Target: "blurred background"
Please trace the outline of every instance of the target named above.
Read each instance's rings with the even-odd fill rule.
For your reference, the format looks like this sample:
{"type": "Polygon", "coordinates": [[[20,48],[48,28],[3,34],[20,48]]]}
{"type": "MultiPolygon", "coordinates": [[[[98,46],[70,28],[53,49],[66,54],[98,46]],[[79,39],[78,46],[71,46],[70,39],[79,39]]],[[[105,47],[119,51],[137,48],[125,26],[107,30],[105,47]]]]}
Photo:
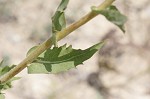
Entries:
{"type": "MultiPolygon", "coordinates": [[[[150,0],[116,0],[114,4],[120,9],[120,11],[128,17],[128,21],[126,24],[126,33],[124,34],[114,25],[106,20],[105,17],[100,15],[95,18],[86,24],[75,31],[64,39],[59,42],[59,46],[67,43],[68,45],[72,44],[73,47],[79,49],[77,48],[85,49],[89,47],[94,44],[103,40],[107,40],[107,42],[103,48],[90,59],[83,63],[85,65],[81,65],[76,68],[64,73],[45,75],[47,74],[28,74],[26,69],[17,75],[23,78],[13,83],[13,87],[5,92],[6,99],[150,99],[150,31],[150,0]]],[[[0,0],[0,60],[4,59],[6,64],[17,64],[24,59],[28,50],[33,46],[39,44],[44,41],[51,36],[51,18],[61,0],[0,0]]],[[[90,11],[90,7],[94,5],[98,5],[104,0],[70,0],[66,13],[67,21],[68,25],[77,20],[90,11]]]]}

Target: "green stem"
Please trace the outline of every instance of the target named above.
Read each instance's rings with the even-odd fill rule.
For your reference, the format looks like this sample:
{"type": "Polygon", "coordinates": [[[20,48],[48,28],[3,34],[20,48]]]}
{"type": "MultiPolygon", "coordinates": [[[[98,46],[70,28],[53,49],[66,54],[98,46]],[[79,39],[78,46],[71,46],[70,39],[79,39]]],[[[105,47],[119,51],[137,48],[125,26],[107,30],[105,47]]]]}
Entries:
{"type": "MultiPolygon", "coordinates": [[[[1,77],[0,78],[0,83],[3,83],[7,81],[23,70],[26,66],[27,68],[27,65],[31,63],[43,52],[47,49],[52,46],[52,39],[54,38],[50,38],[44,42],[37,48],[28,56],[21,62],[15,67],[12,69],[7,73],[1,77]]],[[[99,14],[97,14],[95,13],[91,11],[91,12],[86,15],[76,22],[69,26],[65,29],[61,30],[63,31],[58,32],[56,36],[57,40],[61,40],[62,39],[72,32],[73,31],[80,27],[81,26],[89,21],[93,18],[99,14]]],[[[115,0],[105,0],[102,4],[98,6],[99,10],[102,10],[106,8],[112,4],[115,0]]]]}

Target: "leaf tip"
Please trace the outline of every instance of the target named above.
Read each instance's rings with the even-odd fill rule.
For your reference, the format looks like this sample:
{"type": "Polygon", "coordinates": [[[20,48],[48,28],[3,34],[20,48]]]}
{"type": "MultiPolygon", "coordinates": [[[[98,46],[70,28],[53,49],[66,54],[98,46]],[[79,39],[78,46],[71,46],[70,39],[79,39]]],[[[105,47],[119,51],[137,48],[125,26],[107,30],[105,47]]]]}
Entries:
{"type": "Polygon", "coordinates": [[[103,47],[106,41],[102,41],[97,44],[92,47],[97,50],[103,47]]]}

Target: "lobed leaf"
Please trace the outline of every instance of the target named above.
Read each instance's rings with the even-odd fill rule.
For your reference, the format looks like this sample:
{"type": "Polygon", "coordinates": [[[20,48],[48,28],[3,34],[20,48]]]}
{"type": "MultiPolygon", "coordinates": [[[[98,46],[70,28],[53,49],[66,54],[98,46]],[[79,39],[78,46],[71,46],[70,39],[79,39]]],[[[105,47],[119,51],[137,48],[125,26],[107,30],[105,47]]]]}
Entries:
{"type": "Polygon", "coordinates": [[[93,56],[94,53],[101,48],[104,44],[104,42],[100,42],[102,43],[99,43],[87,49],[83,50],[80,49],[76,50],[78,49],[73,49],[72,46],[66,47],[66,45],[64,45],[60,47],[54,47],[53,49],[49,49],[44,53],[44,57],[40,57],[35,60],[32,64],[28,66],[28,72],[29,74],[40,73],[57,73],[66,71],[72,68],[74,68],[78,65],[81,64],[83,64],[83,62],[93,56]]]}
{"type": "Polygon", "coordinates": [[[125,32],[124,25],[127,20],[127,17],[120,13],[120,11],[114,6],[112,5],[110,6],[104,10],[100,10],[96,7],[94,6],[91,8],[93,12],[104,15],[106,18],[108,20],[116,25],[124,32],[125,32]]]}

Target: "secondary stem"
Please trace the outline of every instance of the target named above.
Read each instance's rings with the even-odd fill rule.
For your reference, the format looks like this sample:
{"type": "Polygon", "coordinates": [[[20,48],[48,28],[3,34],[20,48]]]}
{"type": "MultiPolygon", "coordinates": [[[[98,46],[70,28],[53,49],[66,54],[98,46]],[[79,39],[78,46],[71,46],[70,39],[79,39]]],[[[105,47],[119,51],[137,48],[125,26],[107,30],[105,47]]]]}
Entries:
{"type": "MultiPolygon", "coordinates": [[[[7,73],[1,77],[0,78],[0,83],[3,83],[7,81],[23,70],[26,66],[27,68],[27,65],[31,63],[43,52],[47,49],[52,46],[52,38],[50,38],[44,42],[37,48],[28,56],[21,62],[15,67],[12,69],[7,73]]],[[[93,18],[99,14],[97,14],[95,13],[91,11],[91,12],[86,15],[80,19],[76,22],[61,31],[57,33],[56,38],[57,36],[57,40],[61,40],[62,39],[72,32],[73,31],[80,27],[81,26],[89,21],[93,18]]],[[[112,4],[115,0],[105,0],[102,4],[98,6],[99,10],[102,10],[106,8],[112,4]]]]}

